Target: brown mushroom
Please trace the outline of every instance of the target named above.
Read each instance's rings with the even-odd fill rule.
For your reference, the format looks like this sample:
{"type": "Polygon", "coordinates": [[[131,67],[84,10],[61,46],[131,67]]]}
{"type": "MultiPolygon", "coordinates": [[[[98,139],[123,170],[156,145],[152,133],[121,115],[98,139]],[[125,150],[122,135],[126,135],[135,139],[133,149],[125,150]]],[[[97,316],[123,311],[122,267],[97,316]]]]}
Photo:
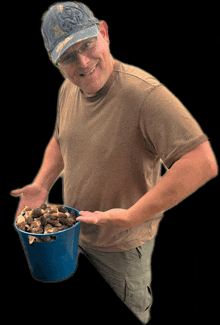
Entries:
{"type": "Polygon", "coordinates": [[[40,217],[43,213],[42,213],[41,209],[33,209],[32,212],[31,216],[34,218],[40,217]]]}
{"type": "Polygon", "coordinates": [[[68,212],[66,208],[60,205],[57,207],[59,212],[65,212],[63,213],[68,212]]]}

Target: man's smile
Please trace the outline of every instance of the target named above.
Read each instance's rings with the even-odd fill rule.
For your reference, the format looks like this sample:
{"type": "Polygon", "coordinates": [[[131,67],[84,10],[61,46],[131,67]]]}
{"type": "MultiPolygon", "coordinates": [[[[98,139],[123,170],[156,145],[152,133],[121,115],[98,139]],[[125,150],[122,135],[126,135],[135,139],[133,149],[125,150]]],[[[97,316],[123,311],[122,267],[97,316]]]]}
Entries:
{"type": "Polygon", "coordinates": [[[87,72],[84,72],[78,75],[81,77],[84,77],[88,75],[91,75],[96,69],[97,65],[94,66],[94,67],[87,72]]]}

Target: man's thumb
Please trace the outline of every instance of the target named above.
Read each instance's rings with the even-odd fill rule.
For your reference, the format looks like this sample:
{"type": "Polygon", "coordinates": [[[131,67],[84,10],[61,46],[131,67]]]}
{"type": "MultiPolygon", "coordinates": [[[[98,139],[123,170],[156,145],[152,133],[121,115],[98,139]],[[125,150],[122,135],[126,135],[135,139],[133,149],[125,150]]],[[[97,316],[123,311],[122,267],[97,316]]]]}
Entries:
{"type": "Polygon", "coordinates": [[[13,196],[17,196],[22,194],[23,192],[23,187],[22,189],[13,190],[9,193],[13,196]]]}

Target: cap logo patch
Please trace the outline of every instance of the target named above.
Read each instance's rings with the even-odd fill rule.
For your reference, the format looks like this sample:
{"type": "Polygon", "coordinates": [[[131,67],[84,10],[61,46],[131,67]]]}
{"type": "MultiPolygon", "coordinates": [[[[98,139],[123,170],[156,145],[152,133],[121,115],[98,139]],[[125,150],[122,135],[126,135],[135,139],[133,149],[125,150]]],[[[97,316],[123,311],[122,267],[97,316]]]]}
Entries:
{"type": "Polygon", "coordinates": [[[60,34],[63,35],[67,33],[63,31],[62,31],[58,25],[54,25],[56,26],[52,29],[55,31],[55,35],[57,38],[60,34]]]}

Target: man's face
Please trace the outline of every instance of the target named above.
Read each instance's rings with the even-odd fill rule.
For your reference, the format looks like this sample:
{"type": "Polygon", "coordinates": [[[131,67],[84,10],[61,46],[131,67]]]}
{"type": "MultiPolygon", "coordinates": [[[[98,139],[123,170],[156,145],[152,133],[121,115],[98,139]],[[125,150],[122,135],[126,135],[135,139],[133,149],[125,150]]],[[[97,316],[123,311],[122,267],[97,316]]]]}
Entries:
{"type": "MultiPolygon", "coordinates": [[[[64,68],[60,68],[61,73],[71,81],[75,85],[79,87],[83,92],[86,97],[92,97],[104,86],[107,81],[113,70],[113,60],[110,53],[109,46],[109,40],[107,26],[103,20],[99,25],[100,31],[98,35],[95,50],[92,54],[88,56],[84,56],[77,52],[77,62],[74,64],[64,68]]],[[[63,58],[70,53],[79,49],[86,41],[86,40],[76,44],[71,47],[63,54],[62,58],[63,58]]]]}

